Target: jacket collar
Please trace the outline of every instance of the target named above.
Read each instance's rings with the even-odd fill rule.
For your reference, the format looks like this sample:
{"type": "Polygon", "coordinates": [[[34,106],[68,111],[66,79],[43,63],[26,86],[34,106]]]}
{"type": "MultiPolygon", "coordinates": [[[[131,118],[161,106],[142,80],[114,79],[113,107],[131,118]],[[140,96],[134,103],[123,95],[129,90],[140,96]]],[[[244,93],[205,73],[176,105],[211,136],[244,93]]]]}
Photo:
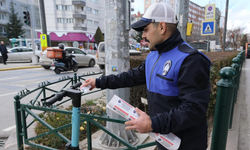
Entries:
{"type": "Polygon", "coordinates": [[[156,48],[159,53],[160,54],[164,52],[170,51],[171,50],[177,46],[184,42],[184,41],[181,37],[181,35],[178,29],[168,38],[168,39],[163,42],[159,44],[155,45],[156,48]]]}

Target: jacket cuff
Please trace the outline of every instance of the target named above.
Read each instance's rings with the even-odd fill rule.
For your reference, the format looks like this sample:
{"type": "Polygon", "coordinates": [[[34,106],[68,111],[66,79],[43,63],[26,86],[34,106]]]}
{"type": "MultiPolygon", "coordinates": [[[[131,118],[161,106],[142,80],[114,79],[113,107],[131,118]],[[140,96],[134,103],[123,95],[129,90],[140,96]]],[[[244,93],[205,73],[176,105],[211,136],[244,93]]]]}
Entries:
{"type": "Polygon", "coordinates": [[[101,87],[101,83],[100,79],[96,79],[96,80],[95,84],[96,88],[100,88],[101,87]]]}
{"type": "Polygon", "coordinates": [[[153,116],[155,117],[150,117],[152,123],[152,127],[153,131],[151,132],[160,133],[161,129],[160,126],[160,122],[158,116],[153,116]]]}

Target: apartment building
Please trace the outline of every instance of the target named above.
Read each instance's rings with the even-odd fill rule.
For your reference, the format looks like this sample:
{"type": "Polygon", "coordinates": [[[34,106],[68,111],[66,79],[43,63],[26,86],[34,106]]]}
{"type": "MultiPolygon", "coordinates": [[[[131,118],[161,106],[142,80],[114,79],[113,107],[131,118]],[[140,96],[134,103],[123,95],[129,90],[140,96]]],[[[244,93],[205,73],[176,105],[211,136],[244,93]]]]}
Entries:
{"type": "Polygon", "coordinates": [[[196,40],[201,39],[205,38],[201,36],[201,22],[205,20],[205,7],[200,6],[195,3],[194,3],[191,1],[189,1],[189,9],[188,18],[188,22],[192,22],[193,24],[193,29],[191,39],[192,37],[192,41],[198,39],[196,40]]]}
{"type": "MultiPolygon", "coordinates": [[[[88,45],[93,47],[95,42],[94,37],[95,32],[98,26],[99,26],[102,32],[104,32],[104,16],[105,12],[104,5],[105,0],[52,0],[50,1],[44,1],[46,18],[47,32],[50,36],[52,46],[56,46],[60,43],[64,43],[67,46],[73,46],[73,42],[76,41],[79,43],[80,48],[87,48],[88,45]]],[[[39,38],[42,30],[36,30],[39,38]]]]}
{"type": "MultiPolygon", "coordinates": [[[[14,7],[15,13],[17,13],[18,17],[21,21],[23,23],[24,23],[24,19],[23,18],[24,16],[23,11],[30,11],[30,12],[32,15],[31,21],[34,27],[33,33],[35,29],[36,28],[40,28],[40,22],[39,11],[38,0],[12,0],[14,7]]],[[[5,36],[6,36],[6,33],[4,28],[7,24],[9,21],[10,8],[11,4],[11,0],[0,0],[0,35],[5,36]]],[[[29,38],[31,37],[30,28],[28,25],[24,24],[23,25],[24,30],[25,28],[25,33],[22,37],[29,38]]],[[[16,36],[15,38],[17,38],[16,36]]]]}

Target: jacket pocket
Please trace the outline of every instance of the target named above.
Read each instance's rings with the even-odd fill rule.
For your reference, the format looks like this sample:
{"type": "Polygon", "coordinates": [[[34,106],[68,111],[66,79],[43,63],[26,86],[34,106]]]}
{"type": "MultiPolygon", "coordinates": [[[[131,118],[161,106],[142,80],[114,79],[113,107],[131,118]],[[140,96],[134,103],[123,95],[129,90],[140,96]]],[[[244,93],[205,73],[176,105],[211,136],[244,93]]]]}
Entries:
{"type": "Polygon", "coordinates": [[[156,74],[156,76],[161,78],[162,79],[173,82],[174,80],[175,79],[171,79],[167,78],[166,77],[159,74],[156,74]]]}

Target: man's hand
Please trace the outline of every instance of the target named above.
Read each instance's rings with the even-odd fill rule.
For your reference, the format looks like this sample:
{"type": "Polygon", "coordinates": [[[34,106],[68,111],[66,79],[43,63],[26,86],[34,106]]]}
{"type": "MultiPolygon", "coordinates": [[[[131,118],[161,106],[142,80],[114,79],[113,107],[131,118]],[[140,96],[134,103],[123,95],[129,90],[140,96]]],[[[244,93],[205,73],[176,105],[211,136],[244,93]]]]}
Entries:
{"type": "Polygon", "coordinates": [[[92,87],[88,90],[92,91],[91,90],[97,87],[95,85],[96,79],[95,78],[92,78],[85,80],[85,82],[81,85],[86,86],[90,85],[92,87]]]}
{"type": "Polygon", "coordinates": [[[125,125],[130,125],[124,129],[129,130],[134,129],[136,130],[140,133],[148,133],[152,131],[153,130],[151,126],[152,124],[150,117],[144,112],[137,108],[135,108],[136,112],[141,116],[138,119],[125,122],[125,125]]]}

